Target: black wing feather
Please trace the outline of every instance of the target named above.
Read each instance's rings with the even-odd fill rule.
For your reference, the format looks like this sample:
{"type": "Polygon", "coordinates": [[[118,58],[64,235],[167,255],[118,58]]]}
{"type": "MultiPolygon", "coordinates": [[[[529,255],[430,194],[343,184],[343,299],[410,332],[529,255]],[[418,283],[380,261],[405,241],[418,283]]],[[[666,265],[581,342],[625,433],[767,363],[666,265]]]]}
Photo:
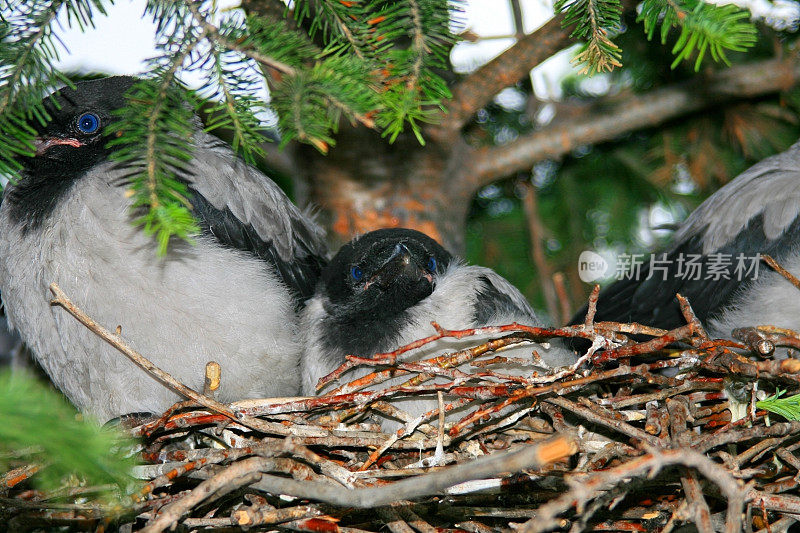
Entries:
{"type": "MultiPolygon", "coordinates": [[[[308,236],[298,235],[295,257],[292,261],[286,261],[281,257],[273,243],[262,239],[251,224],[245,224],[240,220],[227,208],[221,210],[214,207],[205,197],[192,188],[190,200],[194,213],[204,234],[213,236],[222,244],[251,254],[272,264],[280,277],[302,302],[312,296],[321,271],[325,264],[325,258],[310,250],[305,243],[312,241],[308,236]]],[[[301,227],[296,230],[301,232],[305,229],[301,227]]]]}

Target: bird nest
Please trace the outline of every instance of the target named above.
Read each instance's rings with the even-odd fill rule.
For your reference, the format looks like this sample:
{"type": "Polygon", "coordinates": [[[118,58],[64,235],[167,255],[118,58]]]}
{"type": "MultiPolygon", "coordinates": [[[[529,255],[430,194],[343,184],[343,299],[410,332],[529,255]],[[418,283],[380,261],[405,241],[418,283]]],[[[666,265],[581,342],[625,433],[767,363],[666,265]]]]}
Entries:
{"type": "MultiPolygon", "coordinates": [[[[553,330],[516,324],[462,331],[437,330],[433,336],[368,359],[354,358],[325,379],[340,385],[333,393],[313,398],[251,400],[228,406],[213,401],[213,374],[205,393],[180,391],[192,400],[174,406],[158,419],[127,424],[129,432],[144,442],[135,476],[143,482],[129,502],[111,509],[92,502],[92,489],[62,493],[60,499],[30,489],[24,481],[36,470],[20,467],[0,478],[13,529],[64,527],[87,530],[165,531],[176,526],[190,531],[271,530],[411,533],[569,530],[574,531],[671,531],[690,523],[700,532],[784,531],[800,517],[800,457],[800,424],[769,412],[757,391],[798,390],[800,360],[771,358],[776,347],[800,348],[800,336],[794,332],[762,327],[736,331],[736,341],[710,339],[684,299],[680,301],[687,324],[669,331],[632,324],[594,322],[595,290],[585,324],[553,330]],[[502,347],[557,337],[582,339],[593,348],[575,366],[545,374],[505,375],[492,367],[504,360],[502,347]],[[426,361],[404,362],[402,355],[444,337],[476,338],[474,347],[426,361]],[[439,407],[416,419],[401,411],[391,400],[422,394],[437,398],[439,407]],[[395,433],[383,433],[376,417],[403,421],[395,433]],[[368,375],[348,382],[347,368],[372,366],[368,375]],[[381,389],[381,381],[389,375],[409,377],[404,383],[381,389]]],[[[125,352],[121,337],[92,323],[55,287],[56,302],[125,352]]]]}

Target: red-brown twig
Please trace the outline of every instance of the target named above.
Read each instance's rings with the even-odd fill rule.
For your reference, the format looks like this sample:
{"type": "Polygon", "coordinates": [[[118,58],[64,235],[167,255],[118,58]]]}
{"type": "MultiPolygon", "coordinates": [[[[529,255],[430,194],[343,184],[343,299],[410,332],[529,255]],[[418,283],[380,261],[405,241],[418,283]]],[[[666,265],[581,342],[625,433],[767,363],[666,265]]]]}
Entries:
{"type": "Polygon", "coordinates": [[[797,288],[800,289],[800,280],[783,267],[773,258],[769,255],[763,254],[759,257],[766,263],[785,278],[797,288]]]}

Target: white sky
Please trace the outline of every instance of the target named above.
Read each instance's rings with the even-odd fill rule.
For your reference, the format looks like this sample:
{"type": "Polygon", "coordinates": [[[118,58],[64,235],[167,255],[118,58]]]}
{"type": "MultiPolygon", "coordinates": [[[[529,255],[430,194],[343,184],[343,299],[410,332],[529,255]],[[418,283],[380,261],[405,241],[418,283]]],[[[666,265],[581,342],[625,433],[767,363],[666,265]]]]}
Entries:
{"type": "Polygon", "coordinates": [[[66,28],[64,16],[60,18],[64,28],[58,33],[68,49],[62,56],[57,65],[61,70],[87,72],[100,72],[112,74],[133,74],[140,73],[144,66],[143,60],[154,55],[154,40],[155,26],[151,21],[143,18],[145,0],[121,0],[108,7],[108,17],[98,16],[93,18],[96,28],[88,28],[85,33],[76,28],[66,28]]]}

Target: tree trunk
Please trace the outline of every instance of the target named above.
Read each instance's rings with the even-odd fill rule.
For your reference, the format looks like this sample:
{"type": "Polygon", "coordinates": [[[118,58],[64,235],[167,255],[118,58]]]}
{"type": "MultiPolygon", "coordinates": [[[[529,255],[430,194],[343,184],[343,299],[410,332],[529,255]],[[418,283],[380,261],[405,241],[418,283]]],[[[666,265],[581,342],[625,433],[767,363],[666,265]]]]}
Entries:
{"type": "Polygon", "coordinates": [[[466,218],[473,192],[468,167],[462,164],[471,150],[462,139],[448,145],[433,142],[421,146],[413,135],[402,135],[391,145],[376,132],[362,128],[343,127],[337,136],[337,145],[325,156],[309,146],[296,146],[293,160],[300,173],[296,187],[319,212],[319,222],[329,230],[329,241],[333,250],[356,235],[382,227],[406,227],[419,230],[434,238],[455,254],[464,254],[466,218]]]}

